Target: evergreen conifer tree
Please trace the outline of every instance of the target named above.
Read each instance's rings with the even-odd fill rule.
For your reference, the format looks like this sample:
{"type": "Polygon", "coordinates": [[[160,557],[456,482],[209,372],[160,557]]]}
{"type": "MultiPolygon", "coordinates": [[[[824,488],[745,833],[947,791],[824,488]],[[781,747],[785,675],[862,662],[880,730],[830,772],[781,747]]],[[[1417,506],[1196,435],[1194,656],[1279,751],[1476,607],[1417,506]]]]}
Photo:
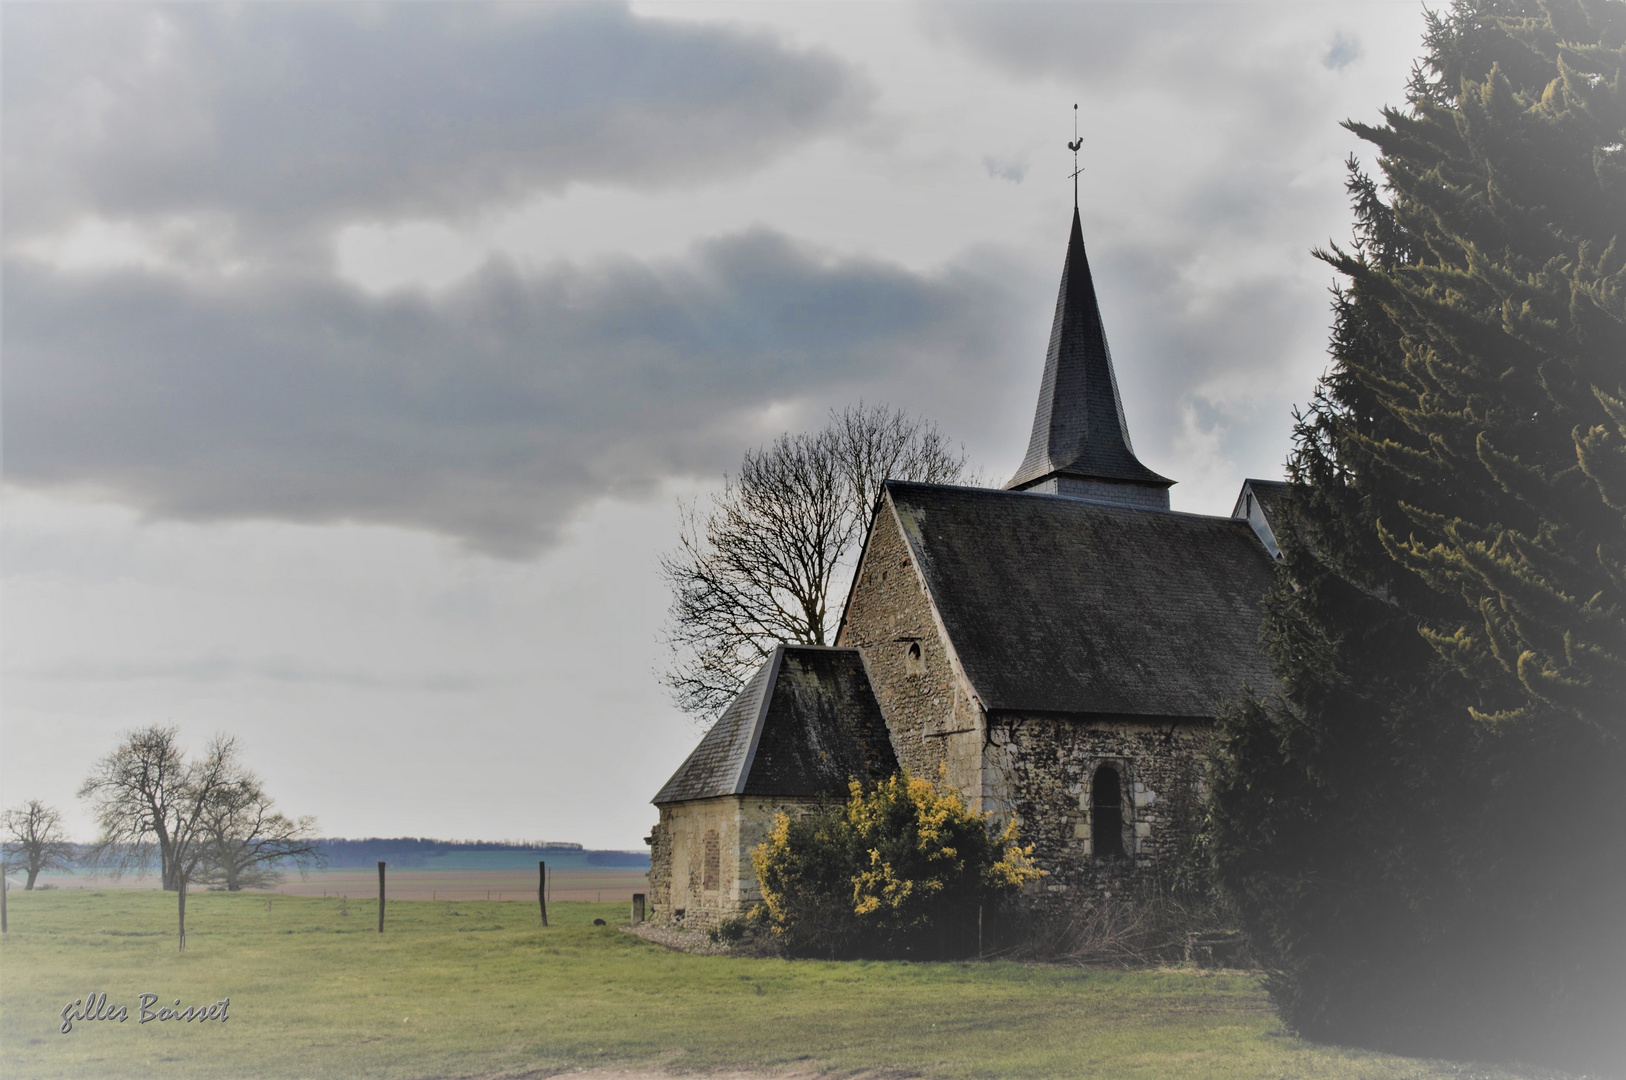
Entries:
{"type": "Polygon", "coordinates": [[[1385,110],[1382,125],[1347,125],[1378,148],[1383,185],[1350,166],[1357,242],[1320,254],[1348,279],[1335,299],[1334,364],[1296,430],[1280,584],[1267,600],[1267,638],[1281,681],[1280,694],[1238,706],[1221,725],[1209,831],[1220,879],[1239,904],[1255,943],[1277,969],[1271,987],[1287,1021],[1308,1034],[1430,1052],[1535,1057],[1591,1066],[1626,1062],[1626,809],[1626,298],[1626,5],[1614,0],[1458,0],[1448,14],[1429,17],[1426,47],[1403,108],[1385,110]]]}

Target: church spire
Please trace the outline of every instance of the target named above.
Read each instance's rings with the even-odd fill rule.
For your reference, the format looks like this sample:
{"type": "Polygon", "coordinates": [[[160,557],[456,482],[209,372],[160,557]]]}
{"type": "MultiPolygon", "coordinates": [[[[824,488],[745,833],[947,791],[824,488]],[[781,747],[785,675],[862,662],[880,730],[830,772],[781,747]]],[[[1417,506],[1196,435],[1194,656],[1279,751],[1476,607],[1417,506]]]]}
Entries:
{"type": "Polygon", "coordinates": [[[1066,495],[1167,510],[1170,480],[1151,471],[1138,460],[1132,448],[1083,242],[1080,217],[1075,209],[1033,429],[1026,457],[1006,488],[1066,495]]]}

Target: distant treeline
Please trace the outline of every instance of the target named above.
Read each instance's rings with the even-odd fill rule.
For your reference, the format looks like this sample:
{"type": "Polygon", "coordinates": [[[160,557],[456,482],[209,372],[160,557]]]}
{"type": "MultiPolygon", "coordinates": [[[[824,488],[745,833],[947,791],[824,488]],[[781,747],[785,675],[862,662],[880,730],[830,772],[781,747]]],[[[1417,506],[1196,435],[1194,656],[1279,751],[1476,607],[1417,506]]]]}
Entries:
{"type": "Polygon", "coordinates": [[[517,863],[530,860],[550,860],[563,865],[606,867],[647,867],[650,856],[643,852],[588,850],[578,843],[507,841],[450,841],[427,838],[402,837],[353,839],[325,838],[317,841],[328,868],[372,867],[382,860],[396,867],[418,867],[451,861],[463,863],[475,855],[481,863],[517,863]]]}
{"type": "MultiPolygon", "coordinates": [[[[443,869],[512,869],[527,866],[534,870],[536,861],[543,860],[556,869],[605,868],[648,868],[648,852],[590,850],[577,843],[510,841],[451,841],[428,838],[401,837],[352,839],[326,838],[317,841],[323,861],[318,864],[331,869],[373,868],[380,859],[397,868],[432,867],[443,869]]],[[[95,873],[92,844],[70,843],[63,872],[95,873]]],[[[156,870],[157,860],[155,852],[144,870],[156,870]]],[[[13,877],[19,872],[14,865],[7,872],[13,877]]]]}

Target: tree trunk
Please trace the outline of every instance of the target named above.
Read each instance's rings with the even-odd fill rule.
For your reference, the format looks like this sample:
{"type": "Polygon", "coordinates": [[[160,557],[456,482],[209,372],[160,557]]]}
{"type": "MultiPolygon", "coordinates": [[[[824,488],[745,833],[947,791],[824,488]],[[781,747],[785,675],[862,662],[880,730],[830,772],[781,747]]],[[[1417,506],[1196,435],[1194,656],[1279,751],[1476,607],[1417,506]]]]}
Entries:
{"type": "Polygon", "coordinates": [[[185,921],[186,907],[186,890],[184,881],[177,884],[178,908],[178,950],[184,950],[186,939],[185,921]]]}
{"type": "Polygon", "coordinates": [[[30,891],[34,889],[36,880],[40,871],[37,867],[28,867],[25,891],[30,891]]]}

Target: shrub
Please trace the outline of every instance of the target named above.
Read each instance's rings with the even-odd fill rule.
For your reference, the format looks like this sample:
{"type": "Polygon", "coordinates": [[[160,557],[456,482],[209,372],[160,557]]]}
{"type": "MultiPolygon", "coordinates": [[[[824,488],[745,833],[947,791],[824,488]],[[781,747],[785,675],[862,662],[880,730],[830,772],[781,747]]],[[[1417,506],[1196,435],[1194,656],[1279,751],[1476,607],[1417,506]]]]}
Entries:
{"type": "Polygon", "coordinates": [[[1000,949],[1000,955],[1015,959],[1088,964],[1127,968],[1158,966],[1188,962],[1210,967],[1246,967],[1253,961],[1238,933],[1235,915],[1216,899],[1147,884],[1109,893],[1072,892],[1064,904],[1042,911],[1029,912],[1003,931],[1010,943],[1000,949]]]}
{"type": "Polygon", "coordinates": [[[910,957],[962,955],[975,947],[979,913],[1042,874],[1031,862],[1031,847],[1021,847],[1014,821],[996,831],[989,814],[974,812],[948,787],[901,773],[866,791],[854,780],[847,803],[800,818],[780,814],[768,839],[753,854],[767,924],[787,951],[800,955],[910,957]]]}

